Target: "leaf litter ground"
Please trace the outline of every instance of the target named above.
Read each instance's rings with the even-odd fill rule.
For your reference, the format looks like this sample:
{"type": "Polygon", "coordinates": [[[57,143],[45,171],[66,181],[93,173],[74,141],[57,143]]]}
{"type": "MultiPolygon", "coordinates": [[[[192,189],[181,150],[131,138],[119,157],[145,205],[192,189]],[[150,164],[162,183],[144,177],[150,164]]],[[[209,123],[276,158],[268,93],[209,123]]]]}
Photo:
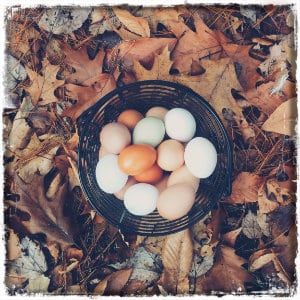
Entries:
{"type": "Polygon", "coordinates": [[[162,8],[130,7],[94,7],[90,8],[66,7],[8,9],[6,29],[6,101],[3,113],[5,150],[4,154],[5,176],[4,201],[6,237],[6,271],[5,281],[8,294],[68,294],[122,295],[253,294],[293,295],[296,287],[295,259],[297,244],[295,220],[296,165],[295,156],[295,124],[296,116],[294,12],[291,6],[179,6],[162,8]],[[116,229],[94,211],[85,198],[80,186],[77,167],[77,153],[78,137],[76,120],[83,112],[110,91],[125,84],[148,79],[162,79],[186,85],[204,97],[215,109],[225,125],[233,146],[234,169],[232,179],[232,193],[227,199],[221,199],[213,211],[191,228],[176,234],[160,237],[128,236],[116,229]]]}

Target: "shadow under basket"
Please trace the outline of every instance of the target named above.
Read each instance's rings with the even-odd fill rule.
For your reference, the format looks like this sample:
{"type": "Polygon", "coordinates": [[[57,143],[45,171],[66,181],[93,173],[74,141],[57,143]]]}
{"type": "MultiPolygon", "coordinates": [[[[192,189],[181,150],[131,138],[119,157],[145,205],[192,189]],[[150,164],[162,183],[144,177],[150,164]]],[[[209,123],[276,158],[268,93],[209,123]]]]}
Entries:
{"type": "Polygon", "coordinates": [[[231,146],[227,133],[221,121],[212,107],[200,96],[187,87],[171,82],[154,80],[138,82],[124,86],[113,91],[105,96],[80,116],[78,120],[78,126],[80,138],[78,153],[78,166],[81,185],[88,200],[96,211],[115,227],[119,228],[125,233],[152,236],[165,235],[177,232],[190,227],[207,215],[221,198],[229,196],[231,192],[232,153],[231,146]],[[123,203],[112,194],[108,194],[101,190],[96,180],[95,171],[99,158],[100,141],[99,137],[102,127],[106,124],[117,120],[118,114],[127,109],[135,109],[144,114],[153,106],[162,106],[168,109],[179,107],[184,108],[192,113],[196,121],[196,136],[201,136],[210,140],[214,145],[218,154],[217,165],[212,175],[205,179],[201,178],[194,205],[187,215],[177,220],[169,221],[161,217],[156,210],[152,213],[145,216],[136,216],[128,212],[123,203]]]}

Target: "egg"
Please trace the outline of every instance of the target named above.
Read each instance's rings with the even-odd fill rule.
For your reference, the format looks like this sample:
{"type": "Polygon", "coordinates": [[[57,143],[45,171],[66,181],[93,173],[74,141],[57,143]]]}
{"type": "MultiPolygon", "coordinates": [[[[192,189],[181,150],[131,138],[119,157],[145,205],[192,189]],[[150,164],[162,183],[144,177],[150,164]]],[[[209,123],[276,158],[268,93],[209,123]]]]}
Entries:
{"type": "Polygon", "coordinates": [[[124,197],[125,193],[129,187],[137,183],[138,182],[134,179],[135,178],[130,176],[127,181],[125,185],[122,189],[115,193],[114,192],[115,197],[119,199],[120,200],[124,200],[124,197]]]}
{"type": "Polygon", "coordinates": [[[101,143],[108,152],[114,154],[119,154],[125,147],[131,143],[131,134],[128,128],[124,125],[120,123],[116,122],[111,122],[113,123],[106,124],[102,129],[100,133],[100,141],[101,143]]]}
{"type": "Polygon", "coordinates": [[[136,125],[140,120],[144,118],[144,117],[139,111],[132,109],[128,109],[124,111],[118,116],[117,122],[121,123],[131,130],[133,130],[136,125]]]}
{"type": "Polygon", "coordinates": [[[146,112],[145,116],[148,117],[156,117],[162,120],[164,120],[164,118],[166,114],[168,111],[169,110],[164,107],[158,106],[156,106],[151,108],[146,112]]]}
{"type": "Polygon", "coordinates": [[[168,174],[164,174],[161,180],[155,184],[155,187],[158,189],[159,193],[160,193],[167,188],[167,183],[169,176],[168,174]]]}
{"type": "Polygon", "coordinates": [[[104,192],[111,194],[117,192],[124,187],[128,179],[128,175],[121,171],[118,166],[118,156],[114,154],[107,154],[101,158],[98,162],[96,166],[96,179],[99,186],[104,192]]]}
{"type": "Polygon", "coordinates": [[[199,178],[206,178],[210,176],[213,172],[216,166],[217,162],[217,152],[215,147],[208,139],[201,137],[196,137],[187,144],[185,149],[184,156],[185,163],[189,171],[195,176],[199,178]]]}
{"type": "Polygon", "coordinates": [[[163,175],[163,170],[156,164],[154,164],[148,169],[134,176],[135,180],[139,182],[150,183],[154,184],[160,181],[163,175]]]}
{"type": "Polygon", "coordinates": [[[194,176],[188,169],[186,165],[183,165],[178,169],[172,172],[169,177],[167,183],[167,187],[171,186],[178,183],[186,183],[192,186],[193,187],[195,192],[198,190],[200,179],[194,176]]]}
{"type": "Polygon", "coordinates": [[[111,153],[107,151],[103,145],[101,145],[99,151],[99,159],[108,154],[112,154],[111,153]]]}
{"type": "Polygon", "coordinates": [[[147,144],[152,146],[155,147],[162,141],[165,135],[165,129],[164,122],[161,120],[155,117],[146,117],[139,121],[135,127],[133,131],[133,144],[147,144]]]}
{"type": "Polygon", "coordinates": [[[194,189],[191,185],[184,183],[180,183],[167,187],[159,196],[157,202],[157,209],[159,214],[164,218],[168,220],[175,220],[180,218],[184,216],[189,212],[193,205],[195,201],[195,193],[194,189]]]}
{"type": "Polygon", "coordinates": [[[157,163],[163,170],[168,171],[173,171],[177,169],[183,165],[184,161],[184,147],[181,143],[176,140],[170,139],[169,139],[162,142],[157,149],[157,163]]]}
{"type": "Polygon", "coordinates": [[[151,167],[155,163],[157,155],[156,150],[152,146],[143,144],[141,145],[131,145],[122,150],[118,158],[118,164],[121,170],[125,173],[129,175],[136,175],[145,171],[151,167]]]}
{"type": "Polygon", "coordinates": [[[150,184],[146,183],[138,183],[133,185],[126,190],[124,197],[124,204],[127,210],[131,213],[135,215],[141,216],[146,215],[154,211],[156,207],[157,200],[159,193],[156,187],[150,184]]]}
{"type": "Polygon", "coordinates": [[[195,134],[196,130],[196,123],[195,119],[191,113],[187,110],[182,108],[173,108],[167,112],[164,119],[166,131],[167,135],[171,138],[182,142],[186,142],[192,139],[195,134]]]}

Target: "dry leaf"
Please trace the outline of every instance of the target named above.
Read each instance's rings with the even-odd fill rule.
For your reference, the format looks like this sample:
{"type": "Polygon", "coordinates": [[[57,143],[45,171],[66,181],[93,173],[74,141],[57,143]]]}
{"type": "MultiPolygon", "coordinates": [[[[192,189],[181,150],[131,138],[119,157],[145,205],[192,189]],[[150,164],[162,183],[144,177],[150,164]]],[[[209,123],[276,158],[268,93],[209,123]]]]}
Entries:
{"type": "Polygon", "coordinates": [[[167,292],[171,294],[178,294],[187,293],[189,288],[188,277],[192,264],[193,256],[193,244],[190,231],[188,229],[178,233],[172,234],[167,236],[164,242],[162,253],[162,261],[164,268],[162,275],[159,281],[160,283],[167,292]]]}
{"type": "Polygon", "coordinates": [[[61,48],[65,55],[64,62],[70,66],[75,69],[74,73],[69,74],[66,79],[66,83],[80,84],[84,84],[88,79],[97,77],[98,75],[102,73],[102,69],[103,61],[105,54],[104,50],[100,49],[97,54],[93,60],[89,59],[87,51],[87,47],[82,47],[77,50],[72,49],[68,44],[61,44],[61,48]]]}
{"type": "Polygon", "coordinates": [[[133,16],[129,11],[115,7],[114,6],[113,10],[116,16],[123,25],[122,27],[117,29],[116,27],[113,27],[115,32],[123,39],[125,40],[132,39],[136,39],[142,37],[146,37],[144,38],[150,37],[150,29],[148,23],[144,18],[138,17],[133,16]]]}
{"type": "Polygon", "coordinates": [[[234,248],[235,243],[238,236],[241,232],[242,230],[241,226],[240,228],[233,230],[222,235],[222,239],[223,243],[230,247],[234,248]]]}
{"type": "Polygon", "coordinates": [[[35,105],[39,104],[40,105],[45,105],[54,102],[59,102],[58,98],[54,95],[54,91],[60,86],[64,84],[64,80],[59,80],[56,78],[58,70],[59,70],[61,66],[51,65],[47,58],[44,58],[42,62],[42,75],[38,74],[37,72],[32,70],[26,66],[26,71],[31,81],[31,86],[24,88],[30,95],[32,100],[32,104],[35,105]]]}
{"type": "Polygon", "coordinates": [[[297,100],[295,97],[284,102],[276,108],[274,112],[270,115],[266,122],[262,126],[263,130],[277,133],[292,136],[296,136],[297,113],[297,100]]]}
{"type": "Polygon", "coordinates": [[[89,79],[83,83],[83,86],[72,84],[65,84],[66,96],[77,101],[74,105],[64,110],[63,116],[67,116],[75,120],[87,109],[97,102],[104,96],[111,91],[116,88],[116,83],[114,79],[110,74],[103,73],[89,79]]]}
{"type": "Polygon", "coordinates": [[[63,248],[73,244],[72,232],[74,231],[74,226],[72,227],[69,219],[63,214],[64,201],[66,194],[66,185],[61,186],[58,190],[56,197],[52,202],[45,198],[44,189],[44,177],[36,174],[32,184],[24,184],[18,175],[16,175],[14,181],[13,192],[20,195],[20,201],[10,204],[13,206],[29,215],[29,220],[20,220],[30,233],[34,234],[38,233],[42,233],[46,234],[47,240],[48,242],[53,241],[59,242],[63,248]]]}
{"type": "Polygon", "coordinates": [[[267,264],[273,261],[276,257],[276,256],[272,249],[261,249],[263,250],[259,250],[253,253],[249,259],[249,269],[252,273],[253,272],[261,268],[267,264]]]}
{"type": "Polygon", "coordinates": [[[242,204],[246,203],[257,202],[258,200],[258,189],[262,181],[261,177],[253,173],[245,172],[241,172],[236,178],[233,182],[232,187],[232,192],[230,196],[224,200],[224,202],[234,204],[242,204]]]}
{"type": "Polygon", "coordinates": [[[254,279],[250,275],[246,270],[242,268],[242,265],[248,261],[236,255],[234,249],[226,246],[222,246],[216,255],[216,260],[211,270],[206,274],[198,278],[196,286],[196,292],[201,293],[209,293],[211,294],[215,292],[227,293],[240,292],[245,292],[244,282],[250,282],[254,279]]]}
{"type": "Polygon", "coordinates": [[[130,269],[123,269],[115,272],[108,276],[96,286],[93,292],[93,294],[98,295],[121,295],[122,290],[125,286],[129,279],[132,272],[132,268],[128,268],[130,269]]]}
{"type": "Polygon", "coordinates": [[[223,59],[217,61],[203,60],[202,65],[205,70],[205,73],[197,76],[179,75],[170,75],[168,67],[172,66],[172,62],[170,59],[170,52],[165,48],[163,52],[160,55],[156,55],[155,60],[153,65],[154,69],[148,70],[142,66],[138,61],[134,62],[133,70],[138,81],[153,79],[160,79],[179,83],[189,87],[209,102],[214,108],[220,117],[225,122],[223,115],[223,110],[229,108],[234,111],[234,119],[239,127],[245,140],[246,140],[254,136],[254,131],[249,125],[242,113],[242,109],[233,98],[231,93],[232,89],[241,90],[241,87],[236,76],[234,65],[231,63],[229,58],[223,59]]]}
{"type": "Polygon", "coordinates": [[[21,255],[20,243],[18,235],[14,232],[14,230],[8,228],[9,237],[7,241],[6,247],[7,251],[7,257],[6,255],[7,260],[14,260],[18,259],[21,255]]]}
{"type": "Polygon", "coordinates": [[[270,236],[270,226],[267,222],[267,218],[266,214],[262,214],[256,215],[249,210],[247,214],[244,218],[242,222],[242,232],[250,239],[257,239],[262,238],[263,235],[268,236],[270,236]]]}

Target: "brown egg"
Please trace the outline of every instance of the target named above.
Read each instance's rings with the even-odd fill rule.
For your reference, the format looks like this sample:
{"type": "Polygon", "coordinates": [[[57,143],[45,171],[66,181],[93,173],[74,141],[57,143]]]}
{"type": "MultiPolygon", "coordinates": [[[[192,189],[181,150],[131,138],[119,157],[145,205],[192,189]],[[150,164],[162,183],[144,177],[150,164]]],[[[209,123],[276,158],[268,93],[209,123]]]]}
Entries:
{"type": "Polygon", "coordinates": [[[185,164],[178,169],[172,172],[169,177],[168,180],[167,185],[168,187],[179,183],[186,183],[190,185],[194,188],[195,192],[198,190],[200,179],[191,174],[185,164]]]}
{"type": "Polygon", "coordinates": [[[123,111],[119,116],[117,120],[118,122],[123,124],[128,128],[129,128],[131,131],[142,118],[143,120],[143,115],[139,112],[136,110],[132,109],[128,109],[128,110],[123,111]]]}
{"type": "Polygon", "coordinates": [[[177,141],[172,139],[168,139],[168,140],[163,141],[159,146],[157,150],[157,163],[163,170],[168,171],[173,171],[177,169],[183,165],[184,161],[184,147],[181,143],[177,141]]]}
{"type": "Polygon", "coordinates": [[[154,164],[148,169],[143,172],[136,175],[133,177],[137,180],[135,181],[141,182],[154,184],[160,181],[163,175],[163,170],[156,164],[154,164]]]}
{"type": "Polygon", "coordinates": [[[127,147],[119,154],[118,161],[119,168],[124,172],[129,175],[136,175],[145,171],[151,167],[155,163],[157,155],[156,150],[152,146],[143,144],[138,144],[134,145],[131,145],[127,147]]]}
{"type": "Polygon", "coordinates": [[[125,185],[122,189],[115,193],[114,192],[115,197],[119,199],[120,200],[124,200],[124,195],[128,188],[133,185],[137,183],[137,181],[133,178],[135,177],[129,177],[126,184],[125,185]]]}
{"type": "Polygon", "coordinates": [[[111,153],[107,151],[103,145],[101,145],[99,151],[99,159],[108,154],[109,154],[111,153]]]}
{"type": "Polygon", "coordinates": [[[131,135],[129,129],[124,125],[120,123],[116,122],[111,122],[113,123],[106,124],[102,129],[100,133],[100,141],[101,143],[109,153],[115,154],[119,154],[126,146],[130,144],[131,140],[131,135]]]}
{"type": "Polygon", "coordinates": [[[171,186],[165,189],[160,195],[157,201],[157,209],[159,214],[164,218],[168,220],[175,220],[180,218],[184,216],[189,212],[193,205],[195,200],[195,194],[194,189],[192,186],[185,183],[180,183],[171,186]]]}
{"type": "Polygon", "coordinates": [[[155,187],[158,189],[159,193],[160,193],[167,188],[167,183],[169,176],[168,174],[165,174],[159,182],[155,184],[155,187]]]}
{"type": "Polygon", "coordinates": [[[164,118],[166,114],[168,111],[169,110],[164,107],[158,106],[154,107],[153,107],[148,110],[146,114],[146,117],[151,117],[149,116],[160,118],[158,119],[164,120],[164,118]]]}

